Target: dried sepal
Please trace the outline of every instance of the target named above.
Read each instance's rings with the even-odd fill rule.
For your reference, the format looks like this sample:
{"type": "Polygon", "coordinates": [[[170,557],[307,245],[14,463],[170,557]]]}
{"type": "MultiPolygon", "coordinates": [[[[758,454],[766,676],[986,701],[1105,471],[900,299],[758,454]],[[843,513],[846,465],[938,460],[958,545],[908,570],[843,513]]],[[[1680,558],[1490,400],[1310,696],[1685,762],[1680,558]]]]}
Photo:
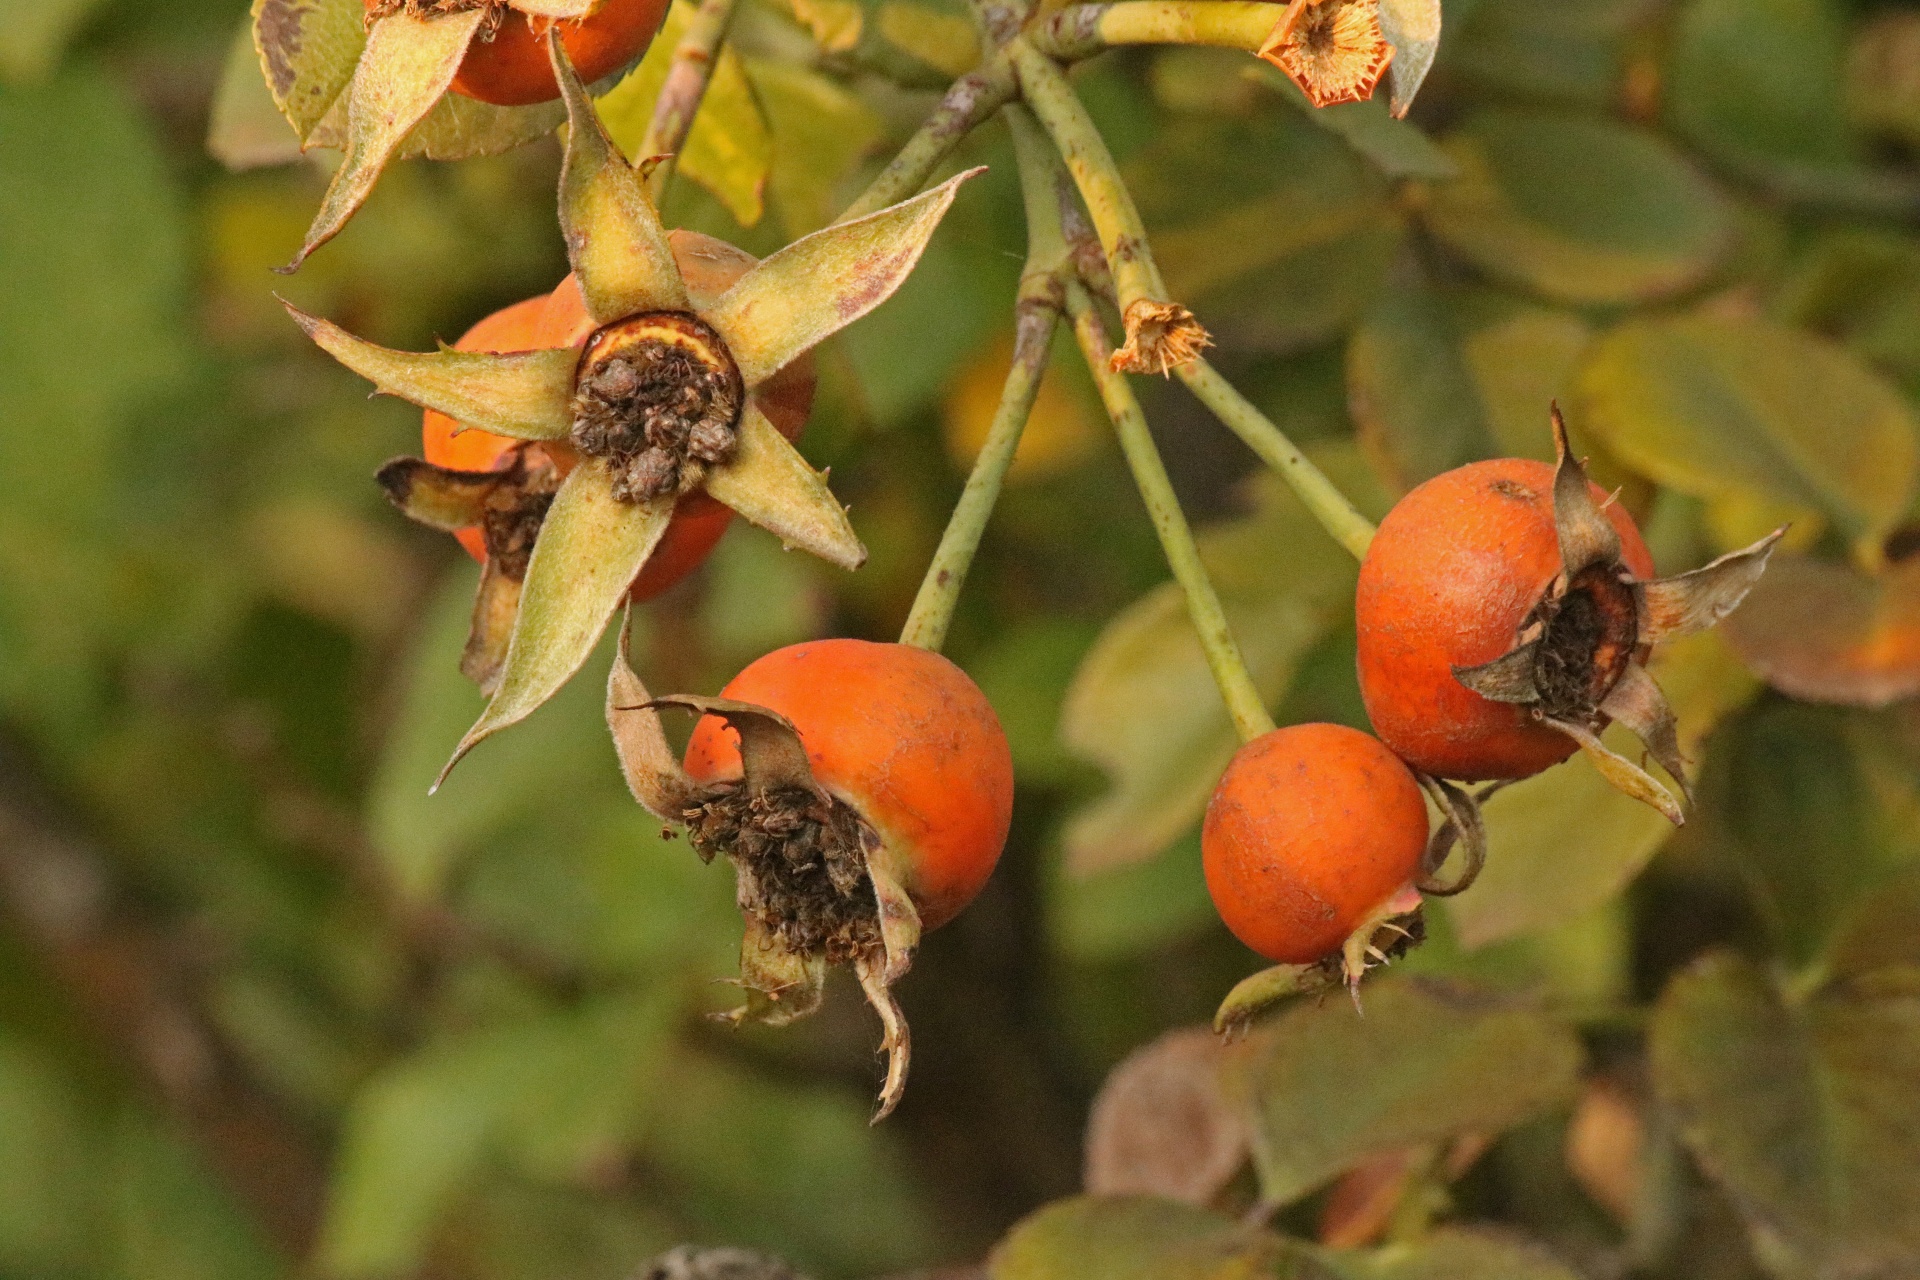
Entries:
{"type": "Polygon", "coordinates": [[[767,707],[730,699],[678,694],[657,697],[645,704],[645,709],[675,708],[721,719],[737,734],[742,765],[742,785],[749,794],[762,794],[787,789],[805,790],[827,800],[827,794],[816,781],[798,730],[786,716],[767,707]]]}
{"type": "Polygon", "coordinates": [[[885,960],[881,976],[889,987],[901,980],[909,970],[922,933],[921,917],[901,879],[887,867],[884,852],[877,837],[868,849],[867,866],[875,895],[885,960]]]}
{"type": "Polygon", "coordinates": [[[748,387],[756,386],[822,341],[886,301],[908,277],[952,203],[960,184],[984,171],[974,167],[923,193],[863,218],[836,224],[789,244],[752,267],[700,315],[723,336],[748,387]]]}
{"type": "Polygon", "coordinates": [[[1380,0],[1380,14],[1383,36],[1392,47],[1391,72],[1391,114],[1397,118],[1405,117],[1434,60],[1441,34],[1442,12],[1441,0],[1380,0]]]}
{"type": "Polygon", "coordinates": [[[751,1023],[780,1027],[815,1014],[823,999],[826,971],[824,955],[800,953],[786,946],[756,915],[747,914],[740,955],[740,984],[747,993],[746,1003],[732,1010],[714,1014],[715,1020],[736,1026],[751,1023]]]}
{"type": "Polygon", "coordinates": [[[686,809],[699,800],[701,790],[686,774],[666,738],[661,720],[651,695],[632,668],[629,653],[629,627],[621,623],[616,658],[610,670],[606,701],[606,719],[624,777],[635,800],[654,816],[675,823],[683,822],[686,809]]]}
{"type": "Polygon", "coordinates": [[[414,521],[435,529],[450,532],[479,525],[485,517],[488,497],[505,477],[501,471],[465,471],[441,467],[418,458],[400,457],[383,464],[374,477],[391,503],[414,521]]]}
{"type": "Polygon", "coordinates": [[[1186,307],[1178,304],[1141,298],[1129,303],[1123,314],[1125,341],[1109,358],[1109,368],[1116,372],[1169,375],[1172,370],[1197,359],[1203,350],[1212,345],[1211,336],[1186,307]]]}
{"type": "Polygon", "coordinates": [[[1395,51],[1382,30],[1379,0],[1293,0],[1257,53],[1287,74],[1316,108],[1369,99],[1394,58],[1395,51]]]}
{"type": "Polygon", "coordinates": [[[864,994],[881,1019],[884,1031],[881,1048],[887,1055],[886,1075],[871,1123],[877,1124],[891,1114],[903,1095],[910,1064],[911,1044],[909,1027],[886,978],[887,958],[869,951],[855,958],[854,966],[864,994]]]}
{"type": "Polygon", "coordinates": [[[615,500],[604,463],[588,458],[567,477],[548,512],[532,554],[521,601],[499,686],[482,715],[461,741],[434,786],[481,740],[529,715],[570,679],[590,654],[619,603],[669,524],[674,510],[672,500],[633,504],[615,500]]]}
{"type": "Polygon", "coordinates": [[[563,439],[571,430],[572,420],[568,406],[579,353],[567,348],[502,354],[445,349],[429,353],[394,351],[360,339],[340,327],[282,301],[289,314],[315,343],[349,369],[373,382],[380,391],[441,412],[466,425],[519,440],[563,439]]]}
{"type": "Polygon", "coordinates": [[[548,36],[549,54],[568,114],[569,130],[559,189],[559,216],[571,266],[576,271],[589,314],[601,325],[649,311],[681,311],[690,308],[686,287],[675,263],[667,237],[641,176],[632,168],[604,130],[590,97],[567,59],[557,27],[548,36]]]}
{"type": "Polygon", "coordinates": [[[1550,410],[1557,459],[1554,486],[1554,514],[1562,562],[1562,575],[1570,580],[1594,564],[1619,562],[1622,551],[1619,533],[1594,500],[1584,464],[1572,453],[1563,416],[1555,403],[1550,410]]]}
{"type": "Polygon", "coordinates": [[[1451,669],[1459,683],[1488,699],[1499,702],[1522,705],[1536,703],[1540,700],[1534,674],[1539,646],[1538,639],[1521,643],[1505,654],[1487,663],[1469,667],[1456,666],[1451,669]]]}
{"type": "Polygon", "coordinates": [[[1679,787],[1684,801],[1691,803],[1691,791],[1686,772],[1686,761],[1679,744],[1676,716],[1661,689],[1644,667],[1631,663],[1600,704],[1599,711],[1610,719],[1623,725],[1641,740],[1654,760],[1668,773],[1679,787]]]}
{"type": "Polygon", "coordinates": [[[848,570],[859,568],[868,554],[824,479],[750,400],[740,416],[736,452],[731,460],[708,471],[703,484],[707,494],[781,539],[785,544],[806,550],[848,570]]]}
{"type": "Polygon", "coordinates": [[[1415,777],[1443,814],[1443,820],[1431,834],[1415,886],[1421,894],[1431,897],[1455,896],[1471,887],[1484,867],[1487,855],[1487,837],[1481,806],[1487,796],[1505,784],[1497,782],[1475,794],[1448,781],[1416,772],[1415,777]],[[1450,881],[1438,878],[1457,843],[1462,849],[1463,865],[1450,881]]]}
{"type": "Polygon", "coordinates": [[[1348,936],[1338,953],[1340,976],[1357,1011],[1364,1013],[1359,991],[1365,972],[1377,965],[1385,965],[1422,937],[1410,925],[1421,910],[1421,892],[1410,883],[1375,907],[1348,936]],[[1410,924],[1398,923],[1407,918],[1410,924]]]}
{"type": "Polygon", "coordinates": [[[1585,725],[1563,720],[1547,720],[1548,724],[1575,739],[1588,758],[1612,786],[1626,794],[1655,808],[1677,826],[1684,825],[1685,815],[1680,803],[1668,789],[1637,765],[1607,748],[1596,734],[1585,725]]]}
{"type": "Polygon", "coordinates": [[[346,93],[347,134],[345,153],[299,251],[283,272],[296,270],[312,252],[336,234],[368,197],[384,168],[406,137],[449,89],[469,47],[488,15],[478,9],[426,17],[400,13],[374,22],[346,93]]]}
{"type": "Polygon", "coordinates": [[[496,560],[489,560],[483,567],[474,602],[468,636],[459,664],[460,671],[490,698],[498,689],[523,591],[523,582],[504,571],[496,560]]]}
{"type": "Polygon", "coordinates": [[[1711,628],[1735,610],[1763,575],[1773,551],[1787,530],[1785,525],[1743,549],[1723,555],[1702,568],[1675,577],[1633,584],[1642,642],[1651,644],[1680,638],[1711,628]]]}

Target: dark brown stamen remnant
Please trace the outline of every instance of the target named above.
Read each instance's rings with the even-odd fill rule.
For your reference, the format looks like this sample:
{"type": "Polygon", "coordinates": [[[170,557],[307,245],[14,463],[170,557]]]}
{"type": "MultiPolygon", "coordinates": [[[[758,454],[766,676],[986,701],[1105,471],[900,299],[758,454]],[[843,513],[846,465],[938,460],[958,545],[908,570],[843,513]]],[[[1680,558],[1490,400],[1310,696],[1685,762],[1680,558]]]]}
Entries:
{"type": "Polygon", "coordinates": [[[513,467],[484,497],[480,525],[489,562],[504,576],[515,582],[524,581],[537,536],[562,481],[558,471],[540,449],[523,446],[513,467]]]}
{"type": "Polygon", "coordinates": [[[1537,714],[1556,719],[1593,720],[1599,704],[1621,676],[1635,649],[1636,631],[1634,600],[1630,586],[1607,564],[1595,564],[1577,574],[1562,596],[1548,595],[1536,609],[1543,627],[1534,660],[1534,683],[1538,693],[1537,714]]]}
{"type": "Polygon", "coordinates": [[[572,441],[583,453],[611,461],[613,493],[621,501],[640,502],[686,492],[697,486],[709,467],[730,461],[737,446],[736,428],[744,402],[744,387],[739,371],[720,336],[695,316],[677,313],[645,313],[610,325],[596,333],[586,347],[574,387],[572,441]]]}
{"type": "Polygon", "coordinates": [[[830,964],[846,963],[881,946],[878,906],[866,859],[880,839],[849,804],[800,787],[757,791],[737,783],[684,812],[691,844],[706,861],[721,853],[735,862],[739,905],[791,951],[824,955],[830,964]]]}
{"type": "Polygon", "coordinates": [[[365,18],[367,25],[401,13],[417,18],[426,19],[485,9],[487,17],[481,29],[482,37],[490,39],[497,30],[508,6],[505,0],[374,0],[367,8],[365,18]]]}

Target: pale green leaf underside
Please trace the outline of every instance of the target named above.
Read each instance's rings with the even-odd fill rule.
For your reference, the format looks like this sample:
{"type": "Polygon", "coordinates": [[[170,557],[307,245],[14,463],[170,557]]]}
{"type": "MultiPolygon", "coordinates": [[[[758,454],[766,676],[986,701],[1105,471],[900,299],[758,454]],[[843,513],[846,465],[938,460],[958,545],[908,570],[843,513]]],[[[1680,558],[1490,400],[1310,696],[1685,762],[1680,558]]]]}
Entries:
{"type": "Polygon", "coordinates": [[[316,343],[348,368],[374,382],[381,391],[443,413],[468,426],[517,439],[548,440],[565,437],[571,429],[570,395],[579,353],[569,348],[501,354],[447,350],[429,353],[395,351],[363,341],[338,326],[289,306],[288,311],[316,343]]]}
{"type": "Polygon", "coordinates": [[[702,314],[725,339],[749,388],[756,385],[820,342],[884,302],[909,275],[956,195],[959,184],[982,171],[974,168],[918,196],[864,218],[826,228],[789,245],[759,263],[702,314]]]}
{"type": "Polygon", "coordinates": [[[672,519],[674,503],[670,498],[639,505],[616,500],[604,462],[591,458],[576,468],[564,483],[543,523],[527,572],[519,610],[498,689],[481,717],[465,735],[441,778],[479,741],[531,714],[567,682],[591,654],[611,616],[672,519]]]}

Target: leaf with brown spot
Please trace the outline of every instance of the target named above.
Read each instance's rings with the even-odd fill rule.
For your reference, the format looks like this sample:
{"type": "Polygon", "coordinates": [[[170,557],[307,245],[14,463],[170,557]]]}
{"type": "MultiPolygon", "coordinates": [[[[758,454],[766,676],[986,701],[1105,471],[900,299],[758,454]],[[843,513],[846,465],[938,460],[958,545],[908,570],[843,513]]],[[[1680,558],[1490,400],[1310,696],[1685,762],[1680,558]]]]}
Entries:
{"type": "Polygon", "coordinates": [[[1085,1142],[1084,1190],[1093,1195],[1152,1195],[1198,1205],[1209,1203],[1244,1165],[1249,1152],[1249,1131],[1243,1108],[1224,1089],[1223,1067],[1231,1051],[1208,1026],[1174,1030],[1131,1054],[1111,1072],[1091,1108],[1085,1142]]]}
{"type": "Polygon", "coordinates": [[[1909,558],[1874,576],[1848,565],[1783,554],[1749,594],[1743,607],[1728,618],[1723,628],[1740,657],[1771,686],[1802,700],[1877,708],[1920,693],[1920,557],[1909,558]]]}
{"type": "Polygon", "coordinates": [[[345,157],[330,184],[302,246],[285,271],[296,269],[315,249],[333,237],[368,197],[390,157],[449,87],[486,13],[482,9],[421,19],[400,13],[374,23],[346,92],[348,137],[345,157]]]}
{"type": "Polygon", "coordinates": [[[363,0],[254,0],[251,11],[253,39],[263,76],[277,106],[305,143],[350,84],[367,39],[363,0]]]}

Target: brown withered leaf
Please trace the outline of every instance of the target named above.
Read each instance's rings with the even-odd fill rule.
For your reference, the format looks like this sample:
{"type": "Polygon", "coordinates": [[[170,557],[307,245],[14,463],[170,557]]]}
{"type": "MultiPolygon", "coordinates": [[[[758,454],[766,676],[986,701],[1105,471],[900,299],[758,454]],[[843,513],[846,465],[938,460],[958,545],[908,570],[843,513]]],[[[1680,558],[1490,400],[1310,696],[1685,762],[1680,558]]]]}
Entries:
{"type": "Polygon", "coordinates": [[[1879,707],[1920,693],[1920,556],[1906,559],[1872,576],[1848,565],[1796,556],[1775,556],[1771,571],[1754,587],[1742,607],[1722,623],[1734,648],[1753,671],[1783,693],[1808,701],[1879,707]]]}
{"type": "Polygon", "coordinates": [[[1109,1074],[1091,1109],[1085,1143],[1085,1191],[1093,1195],[1150,1195],[1200,1205],[1208,1204],[1242,1167],[1249,1154],[1249,1126],[1243,1110],[1223,1087],[1222,1064],[1233,1051],[1206,1026],[1175,1029],[1133,1053],[1109,1074]]]}
{"type": "Polygon", "coordinates": [[[1602,1075],[1586,1082],[1565,1134],[1565,1157],[1568,1170],[1585,1192],[1620,1223],[1627,1223],[1635,1212],[1645,1171],[1647,1129],[1643,1102],[1620,1082],[1602,1075]]]}

